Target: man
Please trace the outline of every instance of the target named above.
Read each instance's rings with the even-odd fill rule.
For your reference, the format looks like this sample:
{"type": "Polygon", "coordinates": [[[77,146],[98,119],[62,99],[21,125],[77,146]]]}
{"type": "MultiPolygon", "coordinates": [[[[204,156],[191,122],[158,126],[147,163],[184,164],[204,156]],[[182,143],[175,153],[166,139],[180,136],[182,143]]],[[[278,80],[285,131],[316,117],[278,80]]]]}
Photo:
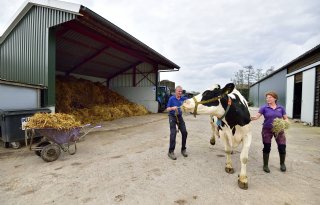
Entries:
{"type": "Polygon", "coordinates": [[[173,160],[177,159],[174,153],[174,151],[176,143],[176,138],[177,130],[176,125],[180,131],[182,135],[182,141],[181,154],[185,157],[189,156],[188,155],[186,151],[187,130],[186,129],[185,123],[182,116],[182,112],[180,107],[187,98],[182,96],[183,90],[181,86],[177,86],[175,90],[175,96],[171,96],[169,99],[167,106],[167,111],[169,111],[169,115],[170,133],[170,144],[169,148],[168,157],[173,160]]]}

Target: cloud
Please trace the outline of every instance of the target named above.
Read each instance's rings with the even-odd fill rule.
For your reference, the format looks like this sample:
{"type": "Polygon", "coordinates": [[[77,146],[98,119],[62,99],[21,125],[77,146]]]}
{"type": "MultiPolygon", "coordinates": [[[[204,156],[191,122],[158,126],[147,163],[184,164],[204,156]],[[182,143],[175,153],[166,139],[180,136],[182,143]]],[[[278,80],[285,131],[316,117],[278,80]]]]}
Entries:
{"type": "Polygon", "coordinates": [[[174,76],[170,73],[161,73],[163,79],[167,79],[178,82],[176,84],[183,85],[184,89],[196,91],[194,90],[201,90],[211,86],[211,85],[216,84],[224,85],[228,83],[235,72],[242,68],[242,65],[232,62],[225,62],[223,63],[219,63],[207,67],[199,68],[190,68],[180,69],[182,70],[173,74],[174,76]]]}
{"type": "MultiPolygon", "coordinates": [[[[80,0],[71,0],[70,2],[79,3],[89,8],[131,34],[181,67],[180,72],[161,73],[161,79],[168,79],[182,85],[189,90],[195,90],[204,89],[214,83],[226,84],[233,76],[234,72],[246,65],[250,64],[257,68],[267,69],[274,65],[277,69],[320,43],[320,14],[316,8],[320,8],[320,0],[284,0],[280,1],[276,0],[229,0],[219,1],[205,0],[201,1],[183,0],[164,0],[160,1],[152,0],[137,0],[133,2],[129,0],[94,0],[90,1],[80,0]]],[[[22,4],[23,0],[6,0],[0,2],[2,10],[0,21],[0,28],[15,11],[17,5],[22,4]]]]}

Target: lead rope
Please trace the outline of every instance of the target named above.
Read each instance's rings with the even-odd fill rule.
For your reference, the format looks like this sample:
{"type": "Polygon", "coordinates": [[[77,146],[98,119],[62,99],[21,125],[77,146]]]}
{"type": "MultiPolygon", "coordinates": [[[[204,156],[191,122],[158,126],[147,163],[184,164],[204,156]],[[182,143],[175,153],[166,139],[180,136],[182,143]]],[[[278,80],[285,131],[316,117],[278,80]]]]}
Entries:
{"type": "Polygon", "coordinates": [[[195,104],[194,112],[193,113],[195,118],[196,118],[197,112],[197,108],[199,104],[204,104],[208,103],[213,102],[220,99],[221,98],[223,97],[221,96],[219,96],[208,100],[200,101],[198,102],[195,97],[191,98],[194,100],[195,104]]]}
{"type": "Polygon", "coordinates": [[[180,128],[179,123],[178,114],[178,110],[175,110],[176,123],[178,128],[176,129],[177,131],[178,134],[179,132],[179,126],[180,128]]]}
{"type": "MultiPolygon", "coordinates": [[[[199,104],[205,104],[211,102],[213,102],[222,98],[222,96],[219,96],[208,100],[198,102],[195,97],[191,98],[194,100],[195,104],[194,112],[193,113],[195,118],[197,114],[197,108],[199,104]]],[[[216,123],[219,127],[220,126],[223,118],[225,117],[229,110],[232,102],[229,96],[227,94],[228,98],[228,105],[224,114],[220,119],[219,117],[216,123]]]]}
{"type": "Polygon", "coordinates": [[[194,100],[195,104],[194,112],[193,113],[195,118],[196,118],[197,112],[197,108],[199,103],[197,101],[195,97],[191,98],[194,100]]]}

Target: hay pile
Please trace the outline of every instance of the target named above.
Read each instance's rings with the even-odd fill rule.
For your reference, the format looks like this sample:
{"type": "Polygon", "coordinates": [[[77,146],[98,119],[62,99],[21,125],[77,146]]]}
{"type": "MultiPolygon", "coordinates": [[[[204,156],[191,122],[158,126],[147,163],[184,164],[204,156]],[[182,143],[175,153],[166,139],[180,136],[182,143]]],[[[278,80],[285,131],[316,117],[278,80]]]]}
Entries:
{"type": "Polygon", "coordinates": [[[131,102],[122,96],[105,87],[102,83],[94,83],[88,80],[79,79],[72,77],[57,76],[56,83],[56,111],[59,112],[71,114],[75,116],[75,118],[83,123],[97,123],[103,121],[108,121],[124,117],[143,115],[148,114],[148,112],[145,107],[131,102]]]}
{"type": "Polygon", "coordinates": [[[275,118],[272,124],[273,126],[272,131],[277,135],[282,131],[283,131],[289,128],[289,123],[285,120],[280,118],[276,118],[276,120],[275,118]]]}
{"type": "Polygon", "coordinates": [[[25,128],[32,128],[30,129],[37,128],[53,128],[61,130],[62,129],[70,129],[81,126],[80,122],[75,120],[74,116],[67,114],[57,113],[53,114],[45,113],[37,113],[28,119],[30,120],[25,124],[25,128]]]}

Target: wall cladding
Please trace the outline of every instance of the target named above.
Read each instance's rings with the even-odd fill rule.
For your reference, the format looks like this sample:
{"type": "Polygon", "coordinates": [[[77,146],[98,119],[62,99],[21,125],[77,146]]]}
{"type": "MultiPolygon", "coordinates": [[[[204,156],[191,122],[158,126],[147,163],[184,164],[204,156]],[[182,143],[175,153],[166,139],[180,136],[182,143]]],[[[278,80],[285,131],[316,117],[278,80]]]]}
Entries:
{"type": "Polygon", "coordinates": [[[297,70],[299,70],[299,69],[312,64],[316,62],[320,61],[320,49],[317,49],[319,50],[315,53],[313,53],[310,57],[310,55],[304,58],[304,59],[297,62],[287,68],[288,70],[288,74],[289,74],[297,70]]]}
{"type": "Polygon", "coordinates": [[[286,102],[286,74],[287,70],[283,70],[266,79],[256,84],[250,88],[250,94],[249,101],[252,100],[254,104],[255,107],[259,107],[265,104],[266,103],[265,98],[265,93],[268,91],[275,91],[278,95],[279,96],[278,103],[284,106],[285,106],[286,102]]]}
{"type": "Polygon", "coordinates": [[[33,6],[29,11],[7,37],[0,47],[0,78],[6,80],[30,84],[48,86],[48,42],[49,28],[58,24],[75,19],[76,15],[62,11],[43,7],[33,6]]]}
{"type": "Polygon", "coordinates": [[[319,65],[316,69],[316,77],[315,94],[315,99],[314,112],[315,110],[314,115],[314,125],[316,126],[320,126],[320,67],[319,65]]]}
{"type": "MultiPolygon", "coordinates": [[[[154,70],[153,66],[147,63],[141,63],[141,64],[137,66],[135,82],[136,83],[136,87],[145,87],[154,86],[155,83],[156,85],[156,74],[152,71],[154,70]],[[145,78],[146,75],[149,78],[145,78]]],[[[110,88],[121,87],[134,87],[134,82],[133,76],[134,70],[133,68],[115,77],[109,81],[109,86],[110,88]]]]}
{"type": "Polygon", "coordinates": [[[253,103],[252,104],[252,106],[257,107],[259,107],[259,88],[260,84],[258,83],[256,84],[251,87],[250,86],[249,98],[249,102],[253,103]]]}

